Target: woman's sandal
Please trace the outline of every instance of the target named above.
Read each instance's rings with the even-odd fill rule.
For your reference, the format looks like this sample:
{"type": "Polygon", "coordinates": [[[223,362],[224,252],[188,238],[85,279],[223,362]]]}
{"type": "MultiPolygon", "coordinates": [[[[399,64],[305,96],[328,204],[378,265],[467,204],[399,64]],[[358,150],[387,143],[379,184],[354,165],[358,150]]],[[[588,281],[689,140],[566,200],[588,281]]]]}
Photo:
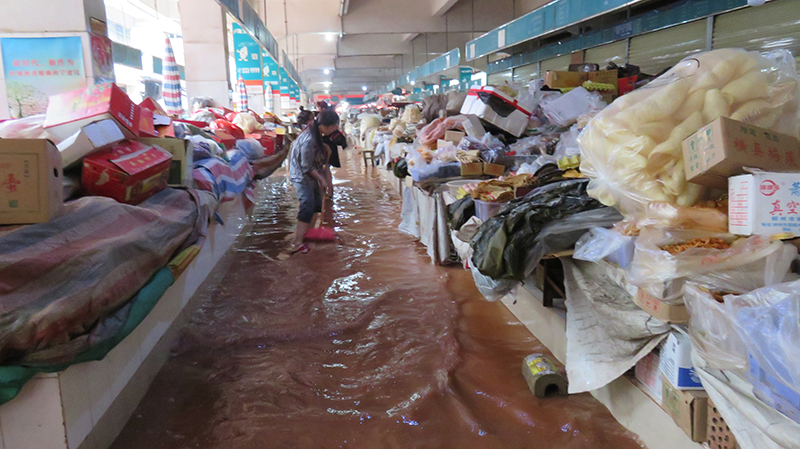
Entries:
{"type": "Polygon", "coordinates": [[[302,244],[302,245],[293,250],[290,254],[290,255],[301,254],[307,254],[310,252],[310,248],[305,244],[302,244]]]}

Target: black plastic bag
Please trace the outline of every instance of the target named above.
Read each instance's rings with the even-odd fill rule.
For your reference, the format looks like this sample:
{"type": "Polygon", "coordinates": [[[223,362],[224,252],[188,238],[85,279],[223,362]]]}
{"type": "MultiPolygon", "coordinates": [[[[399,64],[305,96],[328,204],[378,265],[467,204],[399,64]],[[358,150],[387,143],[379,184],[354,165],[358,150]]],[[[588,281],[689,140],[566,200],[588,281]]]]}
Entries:
{"type": "Polygon", "coordinates": [[[475,215],[475,204],[473,198],[467,194],[461,199],[449,205],[447,209],[450,226],[454,231],[459,231],[468,220],[475,215]]]}
{"type": "Polygon", "coordinates": [[[505,205],[498,214],[483,224],[471,243],[473,250],[472,263],[481,273],[494,279],[513,279],[521,281],[527,277],[538,262],[532,256],[537,245],[537,236],[547,225],[581,212],[602,208],[601,204],[586,193],[588,179],[565,179],[537,188],[524,197],[515,200],[505,205]]]}

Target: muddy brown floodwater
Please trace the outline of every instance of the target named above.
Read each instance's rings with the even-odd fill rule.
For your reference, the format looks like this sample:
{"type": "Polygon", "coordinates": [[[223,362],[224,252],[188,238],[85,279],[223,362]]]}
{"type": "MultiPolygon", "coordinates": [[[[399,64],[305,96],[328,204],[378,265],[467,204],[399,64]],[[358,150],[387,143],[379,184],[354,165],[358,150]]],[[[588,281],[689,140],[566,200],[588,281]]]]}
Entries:
{"type": "Polygon", "coordinates": [[[366,173],[357,156],[350,155],[335,176],[343,181],[336,188],[337,243],[316,245],[309,254],[282,260],[278,256],[288,248],[296,210],[293,191],[283,176],[275,175],[261,186],[252,229],[229,261],[230,269],[195,312],[173,348],[172,354],[114,445],[113,449],[432,448],[545,448],[642,448],[640,441],[616,422],[608,411],[588,394],[539,400],[530,393],[520,370],[524,356],[548,350],[499,303],[488,303],[479,294],[468,270],[433,266],[418,242],[398,232],[400,199],[371,168],[366,173]]]}

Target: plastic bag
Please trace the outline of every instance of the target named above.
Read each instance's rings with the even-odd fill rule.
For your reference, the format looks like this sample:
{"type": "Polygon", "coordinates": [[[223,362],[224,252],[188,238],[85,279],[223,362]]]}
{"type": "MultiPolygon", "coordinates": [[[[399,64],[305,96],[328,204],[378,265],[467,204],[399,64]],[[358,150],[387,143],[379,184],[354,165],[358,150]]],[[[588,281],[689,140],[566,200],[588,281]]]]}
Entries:
{"type": "Polygon", "coordinates": [[[652,226],[675,229],[690,229],[700,231],[706,231],[714,233],[728,233],[728,214],[717,208],[703,207],[682,207],[660,202],[655,202],[647,205],[644,218],[637,223],[639,227],[652,226]]]}
{"type": "Polygon", "coordinates": [[[418,106],[414,104],[406,106],[402,115],[401,121],[407,124],[414,124],[420,122],[422,119],[422,114],[418,106]]]}
{"type": "Polygon", "coordinates": [[[578,138],[581,133],[577,124],[571,127],[570,130],[562,134],[553,154],[557,160],[566,157],[570,157],[574,155],[580,155],[580,148],[578,142],[578,138]]]}
{"type": "Polygon", "coordinates": [[[531,272],[539,263],[544,255],[568,250],[575,247],[576,243],[586,232],[594,227],[603,226],[610,227],[623,218],[615,209],[606,207],[580,212],[563,219],[555,221],[544,227],[535,240],[535,246],[529,250],[527,265],[527,271],[531,272]]]}
{"type": "Polygon", "coordinates": [[[471,265],[470,267],[473,277],[476,286],[485,299],[491,302],[494,302],[513,292],[518,287],[519,283],[518,281],[504,279],[496,280],[482,274],[478,269],[471,265]]]}
{"type": "Polygon", "coordinates": [[[725,297],[725,306],[732,319],[736,331],[743,342],[748,354],[765,374],[779,380],[796,391],[800,392],[800,350],[800,280],[759,289],[744,295],[725,297]]]}
{"type": "Polygon", "coordinates": [[[265,151],[262,145],[257,140],[250,138],[252,139],[241,139],[236,141],[236,148],[243,152],[247,157],[248,160],[253,161],[261,158],[265,156],[265,151]]]}
{"type": "Polygon", "coordinates": [[[629,270],[629,278],[631,283],[643,289],[649,294],[670,304],[683,304],[682,292],[684,283],[691,282],[714,291],[733,293],[743,293],[766,286],[783,282],[789,274],[792,261],[797,257],[797,248],[792,245],[770,240],[760,235],[734,241],[735,237],[728,234],[715,234],[690,230],[671,230],[656,228],[644,228],[636,242],[634,259],[629,270]],[[685,243],[694,239],[707,237],[718,238],[732,243],[729,249],[706,249],[696,248],[674,255],[660,249],[664,245],[685,243]]]}
{"type": "Polygon", "coordinates": [[[447,100],[446,109],[449,111],[460,111],[467,97],[467,93],[465,92],[452,91],[447,93],[447,100]]]}
{"type": "Polygon", "coordinates": [[[420,238],[420,229],[419,214],[416,202],[413,195],[413,189],[406,187],[403,192],[403,198],[401,212],[401,222],[398,228],[400,232],[416,238],[420,238]]]}
{"type": "Polygon", "coordinates": [[[747,366],[747,358],[744,344],[735,330],[731,319],[723,304],[718,302],[709,292],[694,284],[689,283],[684,286],[683,292],[684,300],[690,314],[689,329],[689,334],[694,348],[698,354],[711,368],[725,370],[744,370],[747,366]]]}
{"type": "Polygon", "coordinates": [[[568,127],[576,123],[579,117],[593,112],[602,110],[606,105],[599,93],[595,92],[590,92],[581,87],[577,88],[562,96],[546,102],[542,104],[542,109],[544,114],[550,122],[563,127],[568,127]]]}
{"type": "Polygon", "coordinates": [[[613,258],[611,261],[625,269],[629,266],[633,256],[633,247],[636,237],[629,236],[625,236],[613,229],[607,229],[598,227],[594,227],[577,241],[575,245],[574,259],[583,260],[596,263],[607,258],[613,258]]]}
{"type": "Polygon", "coordinates": [[[682,141],[721,115],[794,136],[798,136],[798,78],[794,61],[789,52],[781,51],[765,57],[738,49],[721,49],[688,57],[646,86],[621,97],[597,115],[584,130],[579,139],[581,154],[581,171],[591,179],[590,194],[606,205],[616,207],[625,214],[640,217],[649,202],[665,202],[682,206],[691,206],[699,200],[703,192],[699,185],[687,183],[683,164],[682,141]]]}
{"type": "Polygon", "coordinates": [[[243,130],[245,134],[251,134],[257,130],[263,128],[252,114],[248,112],[244,112],[236,115],[232,123],[238,126],[243,130]]]}
{"type": "Polygon", "coordinates": [[[44,139],[51,138],[43,126],[45,118],[45,114],[38,114],[18,119],[8,120],[0,123],[0,138],[9,139],[44,139]]]}

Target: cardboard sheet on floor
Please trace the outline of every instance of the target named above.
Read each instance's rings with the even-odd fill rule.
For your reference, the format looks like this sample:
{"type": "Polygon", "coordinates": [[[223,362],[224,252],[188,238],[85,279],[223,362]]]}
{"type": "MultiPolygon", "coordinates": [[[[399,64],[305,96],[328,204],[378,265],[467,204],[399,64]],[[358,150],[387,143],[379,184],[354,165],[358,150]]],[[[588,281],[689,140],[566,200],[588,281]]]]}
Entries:
{"type": "Polygon", "coordinates": [[[692,359],[702,383],[712,401],[735,436],[738,449],[775,449],[800,447],[798,440],[800,433],[800,425],[761,401],[753,393],[753,385],[740,374],[730,371],[723,371],[707,368],[706,362],[693,350],[692,359]]]}
{"type": "Polygon", "coordinates": [[[561,258],[564,269],[567,313],[566,328],[567,342],[566,365],[570,394],[585,392],[601,388],[621,376],[648,354],[666,337],[670,327],[653,318],[631,301],[633,286],[626,286],[623,270],[607,262],[595,263],[561,258]]]}

